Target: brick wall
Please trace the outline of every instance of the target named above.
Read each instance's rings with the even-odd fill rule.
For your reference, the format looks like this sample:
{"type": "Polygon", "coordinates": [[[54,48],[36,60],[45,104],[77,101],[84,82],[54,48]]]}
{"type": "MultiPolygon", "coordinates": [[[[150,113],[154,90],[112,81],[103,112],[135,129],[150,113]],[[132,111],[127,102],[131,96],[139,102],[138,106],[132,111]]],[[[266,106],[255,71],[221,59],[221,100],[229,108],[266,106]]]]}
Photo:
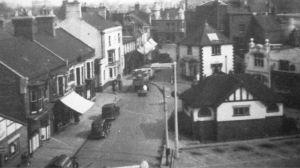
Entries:
{"type": "Polygon", "coordinates": [[[218,122],[217,127],[217,139],[218,141],[239,140],[251,139],[265,137],[269,135],[274,135],[277,131],[275,130],[281,130],[277,127],[272,128],[272,126],[277,125],[281,125],[280,119],[275,119],[275,116],[274,119],[266,119],[246,120],[230,121],[222,122],[218,122]]]}
{"type": "Polygon", "coordinates": [[[214,121],[198,121],[193,123],[193,137],[196,139],[201,141],[202,142],[212,141],[216,140],[216,122],[214,121]]]}

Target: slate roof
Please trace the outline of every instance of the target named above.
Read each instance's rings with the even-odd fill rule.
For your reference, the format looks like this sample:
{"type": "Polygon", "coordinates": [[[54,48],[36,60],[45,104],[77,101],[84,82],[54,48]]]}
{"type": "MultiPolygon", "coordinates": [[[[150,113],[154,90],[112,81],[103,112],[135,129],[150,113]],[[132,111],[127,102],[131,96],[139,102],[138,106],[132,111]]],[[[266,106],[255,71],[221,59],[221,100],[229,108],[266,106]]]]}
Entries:
{"type": "Polygon", "coordinates": [[[148,13],[147,15],[147,13],[140,10],[134,10],[134,11],[127,13],[131,16],[135,16],[134,18],[138,20],[140,22],[144,23],[146,25],[150,25],[149,21],[149,17],[150,17],[148,13]]]}
{"type": "Polygon", "coordinates": [[[204,23],[202,27],[200,27],[196,33],[190,36],[183,39],[179,44],[187,45],[191,45],[193,46],[197,45],[202,46],[214,45],[221,44],[232,44],[232,41],[231,41],[221,33],[212,27],[206,22],[207,23],[204,23]],[[215,40],[211,41],[207,35],[211,33],[216,33],[219,40],[215,40]]]}
{"type": "Polygon", "coordinates": [[[60,66],[64,65],[64,61],[55,56],[50,52],[46,50],[36,43],[26,39],[22,37],[14,37],[0,41],[0,60],[12,68],[25,77],[34,78],[46,73],[60,66]]]}
{"type": "Polygon", "coordinates": [[[269,31],[277,31],[281,30],[281,26],[276,16],[272,15],[257,15],[255,16],[254,17],[255,21],[257,22],[259,26],[261,26],[264,30],[269,31]]]}
{"type": "Polygon", "coordinates": [[[47,35],[48,34],[40,33],[36,34],[35,39],[37,41],[65,60],[68,60],[69,63],[75,62],[77,59],[81,59],[88,58],[94,56],[94,50],[90,47],[69,33],[62,28],[58,28],[57,30],[56,28],[56,35],[55,37],[47,35]]]}
{"type": "Polygon", "coordinates": [[[107,20],[95,12],[83,12],[82,15],[82,19],[99,30],[102,30],[118,26],[122,26],[117,22],[115,22],[108,20],[107,20]]]}
{"type": "Polygon", "coordinates": [[[267,105],[283,101],[283,99],[266,86],[247,74],[233,74],[229,75],[225,74],[216,74],[218,75],[213,75],[206,78],[200,81],[197,85],[193,86],[185,91],[179,96],[182,100],[186,102],[191,106],[195,108],[198,108],[203,106],[218,107],[225,99],[229,97],[229,95],[239,87],[244,87],[248,91],[253,94],[253,96],[267,105]]]}

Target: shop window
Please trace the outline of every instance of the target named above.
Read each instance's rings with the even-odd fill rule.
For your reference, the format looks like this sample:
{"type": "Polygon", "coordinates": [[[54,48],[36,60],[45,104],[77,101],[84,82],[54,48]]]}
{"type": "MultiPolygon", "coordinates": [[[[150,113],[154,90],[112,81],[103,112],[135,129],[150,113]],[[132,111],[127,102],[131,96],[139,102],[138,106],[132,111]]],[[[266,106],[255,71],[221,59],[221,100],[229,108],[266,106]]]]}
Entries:
{"type": "Polygon", "coordinates": [[[13,157],[14,156],[18,153],[19,153],[19,138],[17,138],[17,139],[10,143],[9,142],[8,148],[9,146],[9,157],[13,157]]]}
{"type": "Polygon", "coordinates": [[[259,67],[264,67],[264,55],[261,53],[254,53],[254,66],[259,67]]]}
{"type": "Polygon", "coordinates": [[[249,116],[250,115],[249,110],[249,106],[245,106],[247,107],[234,107],[233,110],[233,116],[249,116]]]}
{"type": "Polygon", "coordinates": [[[203,108],[201,108],[198,113],[198,117],[207,117],[211,116],[211,112],[209,108],[205,107],[203,108]]]}
{"type": "Polygon", "coordinates": [[[279,106],[278,108],[277,104],[273,103],[275,104],[268,105],[267,108],[267,112],[270,113],[279,112],[279,106]]]}
{"type": "Polygon", "coordinates": [[[212,54],[213,56],[217,55],[221,55],[221,46],[219,45],[213,45],[212,48],[212,54]]]}

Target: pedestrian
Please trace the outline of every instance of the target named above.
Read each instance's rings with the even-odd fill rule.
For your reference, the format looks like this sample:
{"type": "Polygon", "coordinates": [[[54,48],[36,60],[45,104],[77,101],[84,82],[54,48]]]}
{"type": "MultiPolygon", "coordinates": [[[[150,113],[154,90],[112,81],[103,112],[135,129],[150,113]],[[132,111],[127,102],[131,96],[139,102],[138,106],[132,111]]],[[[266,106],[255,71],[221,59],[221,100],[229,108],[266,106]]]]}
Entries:
{"type": "Polygon", "coordinates": [[[115,80],[113,80],[112,83],[112,90],[114,93],[116,89],[115,86],[116,88],[115,80]]]}

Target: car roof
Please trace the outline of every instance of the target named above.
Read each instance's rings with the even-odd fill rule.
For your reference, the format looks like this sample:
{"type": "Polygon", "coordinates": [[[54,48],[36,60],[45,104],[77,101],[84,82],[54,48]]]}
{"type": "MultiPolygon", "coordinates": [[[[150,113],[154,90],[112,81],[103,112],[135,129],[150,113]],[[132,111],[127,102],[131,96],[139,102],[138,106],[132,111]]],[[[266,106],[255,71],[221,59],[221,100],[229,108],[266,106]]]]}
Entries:
{"type": "Polygon", "coordinates": [[[56,156],[54,157],[52,161],[51,161],[49,165],[57,166],[64,165],[68,162],[67,161],[71,160],[70,159],[67,155],[63,154],[62,155],[56,156]]]}
{"type": "Polygon", "coordinates": [[[106,108],[115,106],[115,104],[114,103],[111,103],[103,105],[102,109],[103,108],[106,108]]]}

